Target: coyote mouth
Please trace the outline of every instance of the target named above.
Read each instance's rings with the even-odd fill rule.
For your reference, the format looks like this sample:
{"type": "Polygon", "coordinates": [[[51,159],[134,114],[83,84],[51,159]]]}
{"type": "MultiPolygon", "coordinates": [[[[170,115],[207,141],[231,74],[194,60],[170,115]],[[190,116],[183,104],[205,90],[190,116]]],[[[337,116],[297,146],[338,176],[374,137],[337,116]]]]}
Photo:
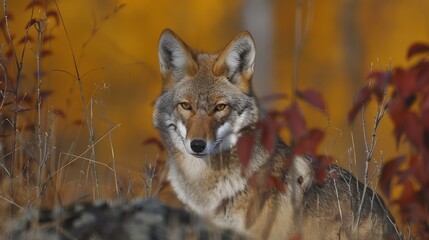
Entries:
{"type": "Polygon", "coordinates": [[[209,154],[201,154],[195,153],[191,153],[193,156],[199,158],[203,158],[207,156],[209,154]]]}

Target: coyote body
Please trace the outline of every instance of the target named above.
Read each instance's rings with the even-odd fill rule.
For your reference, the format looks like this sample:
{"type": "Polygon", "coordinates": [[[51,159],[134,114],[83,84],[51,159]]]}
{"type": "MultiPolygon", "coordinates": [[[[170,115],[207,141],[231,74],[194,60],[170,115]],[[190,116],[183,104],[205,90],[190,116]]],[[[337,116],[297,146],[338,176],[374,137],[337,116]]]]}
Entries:
{"type": "Polygon", "coordinates": [[[241,32],[221,52],[214,54],[194,51],[170,30],[166,30],[161,34],[158,50],[161,76],[163,81],[163,90],[156,102],[153,118],[154,124],[160,133],[169,157],[169,169],[168,178],[179,199],[197,213],[210,219],[217,225],[235,230],[255,239],[287,239],[294,236],[300,236],[304,239],[392,239],[399,238],[393,218],[377,194],[368,188],[362,200],[363,185],[348,172],[334,165],[328,167],[327,177],[323,185],[317,184],[311,159],[304,157],[294,157],[290,167],[285,168],[284,160],[292,157],[291,149],[278,138],[272,151],[268,152],[263,146],[261,131],[253,126],[264,117],[251,86],[255,55],[254,41],[248,32],[241,32]],[[262,175],[266,173],[283,181],[285,187],[284,191],[275,188],[266,191],[249,186],[249,177],[257,175],[262,175]],[[237,154],[237,142],[242,132],[250,132],[254,140],[254,148],[249,148],[250,158],[248,165],[244,169],[237,154]]]}

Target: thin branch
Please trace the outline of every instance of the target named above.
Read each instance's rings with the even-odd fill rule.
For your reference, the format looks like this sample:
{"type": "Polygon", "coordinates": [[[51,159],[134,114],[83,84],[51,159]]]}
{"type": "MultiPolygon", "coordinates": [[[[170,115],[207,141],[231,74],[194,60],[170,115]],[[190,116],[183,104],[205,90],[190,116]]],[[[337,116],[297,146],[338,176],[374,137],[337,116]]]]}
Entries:
{"type": "MultiPolygon", "coordinates": [[[[60,172],[65,168],[70,165],[77,160],[83,158],[83,155],[87,153],[89,151],[97,144],[107,136],[117,129],[120,125],[121,124],[118,124],[113,127],[99,139],[93,143],[95,144],[93,145],[88,146],[88,148],[79,155],[74,158],[69,162],[59,169],[50,175],[45,182],[46,182],[51,178],[60,172]]],[[[63,155],[71,155],[68,153],[61,152],[60,155],[60,160],[62,156],[63,155]]],[[[92,160],[95,164],[96,162],[97,161],[92,160]]]]}
{"type": "Polygon", "coordinates": [[[372,130],[370,143],[369,144],[366,136],[365,113],[365,106],[362,107],[362,123],[364,139],[366,152],[367,154],[365,163],[364,178],[364,188],[361,196],[360,202],[358,210],[358,216],[355,227],[357,228],[359,224],[361,215],[362,208],[364,203],[365,196],[368,189],[369,179],[369,167],[377,142],[377,130],[380,122],[387,110],[383,110],[386,102],[387,96],[387,89],[385,89],[382,101],[378,103],[378,105],[373,127],[372,130]]]}
{"type": "Polygon", "coordinates": [[[111,135],[109,132],[109,139],[111,151],[112,157],[112,161],[114,177],[115,187],[116,192],[117,196],[118,198],[119,196],[119,189],[117,176],[116,165],[116,161],[114,149],[111,135]]]}
{"type": "Polygon", "coordinates": [[[86,49],[89,44],[97,34],[105,23],[112,17],[120,11],[125,5],[126,4],[119,4],[118,6],[118,2],[116,2],[113,10],[102,18],[102,21],[99,23],[97,23],[97,19],[94,13],[93,14],[94,24],[90,35],[87,39],[82,45],[82,50],[78,60],[79,63],[84,58],[84,54],[86,49]]]}
{"type": "Polygon", "coordinates": [[[298,67],[300,60],[303,48],[307,40],[308,35],[311,28],[312,21],[313,15],[313,4],[312,0],[296,0],[295,19],[295,33],[294,48],[294,52],[292,76],[292,92],[291,97],[293,104],[296,100],[296,96],[298,81],[298,67]],[[304,30],[303,27],[303,9],[306,2],[307,4],[307,10],[304,30]]]}
{"type": "Polygon", "coordinates": [[[107,164],[102,162],[94,161],[93,159],[84,157],[80,155],[71,154],[71,153],[62,152],[61,154],[64,155],[72,157],[74,157],[74,160],[83,160],[87,161],[91,163],[95,163],[105,167],[111,171],[113,172],[116,170],[112,167],[111,167],[107,164]]]}
{"type": "Polygon", "coordinates": [[[17,207],[22,210],[23,208],[24,210],[24,208],[11,199],[9,199],[5,197],[0,195],[0,198],[17,207]]]}
{"type": "Polygon", "coordinates": [[[61,23],[65,32],[68,44],[72,55],[74,67],[75,69],[76,75],[75,77],[80,81],[81,77],[80,79],[79,70],[76,61],[76,59],[70,36],[69,35],[67,28],[66,28],[64,20],[58,4],[56,0],[53,0],[53,1],[55,5],[59,16],[61,21],[61,23]]]}
{"type": "Polygon", "coordinates": [[[41,69],[40,62],[42,47],[43,34],[45,30],[45,22],[42,20],[40,20],[35,23],[35,27],[37,31],[37,37],[36,60],[36,67],[37,89],[37,122],[36,129],[37,141],[37,145],[39,153],[39,162],[38,183],[38,187],[41,188],[41,182],[43,166],[44,166],[43,159],[44,158],[42,146],[43,145],[42,132],[42,127],[41,106],[42,102],[41,95],[41,88],[42,84],[41,73],[41,69]]]}

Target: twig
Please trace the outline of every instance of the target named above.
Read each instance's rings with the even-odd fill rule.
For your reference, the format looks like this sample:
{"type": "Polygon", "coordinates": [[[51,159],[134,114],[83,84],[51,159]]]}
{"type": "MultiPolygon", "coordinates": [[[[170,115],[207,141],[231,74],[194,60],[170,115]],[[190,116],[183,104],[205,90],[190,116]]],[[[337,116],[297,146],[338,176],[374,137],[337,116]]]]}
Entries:
{"type": "MultiPolygon", "coordinates": [[[[49,176],[45,182],[60,172],[65,168],[70,165],[77,160],[84,157],[81,157],[89,151],[95,146],[91,145],[84,151],[79,155],[74,158],[69,162],[53,173],[49,176]]],[[[110,134],[120,126],[120,124],[118,124],[113,127],[99,139],[98,140],[93,143],[96,144],[97,144],[107,136],[110,134]]],[[[61,154],[60,152],[60,160],[62,155],[69,155],[71,154],[62,152],[61,154]]],[[[92,160],[94,163],[95,164],[96,162],[97,161],[92,160]]]]}
{"type": "Polygon", "coordinates": [[[95,15],[96,14],[93,14],[94,24],[90,35],[87,39],[82,45],[82,49],[78,61],[79,63],[83,59],[86,48],[100,30],[104,24],[106,22],[113,16],[121,10],[125,5],[126,4],[119,4],[116,2],[113,10],[102,18],[102,20],[98,25],[97,23],[97,19],[95,15]]]}
{"type": "MultiPolygon", "coordinates": [[[[96,161],[92,160],[94,159],[84,157],[79,155],[76,155],[69,153],[64,152],[60,154],[64,155],[74,157],[74,160],[79,160],[79,159],[87,161],[91,163],[95,163],[105,167],[109,169],[109,170],[113,172],[116,170],[112,167],[111,167],[107,164],[102,162],[96,161]]],[[[66,167],[65,165],[63,168],[66,167]]]]}
{"type": "MultiPolygon", "coordinates": [[[[335,178],[333,178],[334,186],[336,194],[338,209],[339,209],[340,221],[341,222],[340,227],[338,233],[340,237],[340,235],[341,231],[343,227],[344,222],[343,219],[343,215],[341,205],[338,189],[337,184],[337,182],[335,178]]],[[[335,171],[334,169],[333,171],[335,171]]]]}
{"type": "Polygon", "coordinates": [[[362,208],[364,203],[365,196],[368,188],[369,180],[368,173],[369,175],[369,166],[376,146],[377,140],[377,135],[376,135],[379,124],[381,120],[387,111],[387,109],[383,111],[387,97],[387,89],[385,89],[383,97],[381,102],[379,102],[376,114],[372,131],[370,144],[368,143],[366,133],[365,116],[365,106],[362,107],[362,123],[364,139],[366,152],[367,154],[365,163],[364,180],[364,188],[361,196],[360,202],[357,214],[357,219],[355,227],[357,228],[359,224],[361,215],[362,208]]]}
{"type": "Polygon", "coordinates": [[[24,209],[24,208],[11,199],[9,199],[0,195],[0,198],[17,207],[20,209],[24,209]]]}
{"type": "Polygon", "coordinates": [[[108,137],[109,135],[109,140],[111,149],[112,159],[113,170],[114,176],[115,188],[117,196],[118,198],[119,196],[119,191],[117,175],[116,166],[116,161],[114,149],[111,135],[109,132],[108,137]]]}
{"type": "Polygon", "coordinates": [[[10,178],[11,174],[6,167],[6,166],[3,165],[5,164],[0,163],[0,165],[5,171],[10,178]]]}
{"type": "Polygon", "coordinates": [[[292,93],[291,95],[292,103],[295,103],[296,99],[296,95],[298,82],[298,67],[303,47],[307,39],[311,26],[313,15],[313,4],[312,0],[296,0],[295,19],[295,27],[294,56],[293,60],[292,83],[292,93]],[[303,32],[302,22],[303,18],[303,8],[306,1],[308,7],[307,14],[307,18],[305,22],[305,27],[303,32]]]}
{"type": "Polygon", "coordinates": [[[45,23],[42,19],[35,22],[35,27],[37,31],[37,39],[36,62],[36,66],[37,88],[37,119],[36,134],[38,139],[37,143],[37,147],[39,152],[39,162],[38,183],[38,187],[41,188],[41,184],[40,186],[42,176],[42,172],[44,165],[44,156],[42,148],[43,143],[42,134],[42,128],[41,124],[42,119],[41,114],[41,106],[42,102],[41,95],[41,87],[42,83],[41,76],[40,56],[42,49],[42,42],[43,38],[42,36],[45,30],[45,23]]]}

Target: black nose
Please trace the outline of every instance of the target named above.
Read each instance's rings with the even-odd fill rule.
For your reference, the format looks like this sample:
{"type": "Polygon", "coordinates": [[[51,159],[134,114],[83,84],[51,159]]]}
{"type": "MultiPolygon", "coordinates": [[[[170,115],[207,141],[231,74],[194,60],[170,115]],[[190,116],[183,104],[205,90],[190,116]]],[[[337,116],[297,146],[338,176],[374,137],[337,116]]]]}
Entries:
{"type": "Polygon", "coordinates": [[[206,142],[202,140],[192,140],[191,143],[191,148],[195,153],[199,153],[203,152],[206,147],[206,142]]]}

